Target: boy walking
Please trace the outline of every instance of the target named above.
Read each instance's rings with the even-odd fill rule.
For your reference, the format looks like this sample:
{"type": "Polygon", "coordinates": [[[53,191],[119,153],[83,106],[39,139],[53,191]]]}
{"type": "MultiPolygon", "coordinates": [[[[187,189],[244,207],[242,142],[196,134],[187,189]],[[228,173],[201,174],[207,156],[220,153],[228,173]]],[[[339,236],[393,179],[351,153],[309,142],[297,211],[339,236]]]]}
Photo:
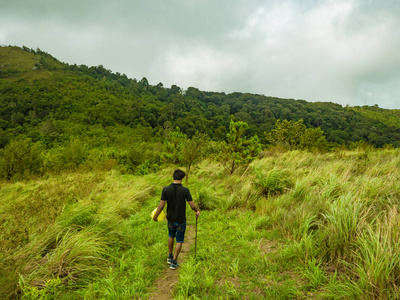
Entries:
{"type": "Polygon", "coordinates": [[[156,212],[152,218],[156,222],[158,217],[167,202],[168,239],[168,246],[169,254],[167,262],[170,266],[170,269],[175,269],[179,266],[177,262],[178,257],[181,251],[186,229],[186,202],[190,205],[191,209],[196,212],[196,218],[200,216],[200,211],[195,204],[190,193],[189,189],[182,185],[182,181],[185,176],[185,172],[179,169],[176,169],[173,174],[173,183],[163,189],[160,202],[156,212]],[[174,241],[176,238],[176,245],[174,253],[174,241]]]}

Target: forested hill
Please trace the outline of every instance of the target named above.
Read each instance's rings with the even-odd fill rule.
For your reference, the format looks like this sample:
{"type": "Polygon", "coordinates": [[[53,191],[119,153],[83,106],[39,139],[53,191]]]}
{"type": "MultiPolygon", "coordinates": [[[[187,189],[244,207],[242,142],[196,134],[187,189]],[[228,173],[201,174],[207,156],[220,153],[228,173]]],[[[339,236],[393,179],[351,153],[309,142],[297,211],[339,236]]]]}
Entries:
{"type": "Polygon", "coordinates": [[[247,122],[250,127],[246,134],[252,136],[257,134],[263,144],[267,144],[264,132],[270,132],[274,127],[277,119],[296,121],[302,119],[307,127],[320,127],[329,142],[347,145],[362,140],[380,148],[388,143],[396,147],[400,146],[400,111],[382,109],[378,107],[345,107],[332,103],[312,103],[302,100],[285,99],[245,93],[231,93],[205,92],[193,87],[183,90],[179,86],[164,87],[162,83],[150,85],[146,78],[139,80],[128,78],[125,74],[113,73],[102,66],[93,67],[70,65],[60,62],[49,54],[38,49],[34,50],[24,47],[0,47],[0,148],[5,147],[14,137],[23,136],[31,138],[33,142],[41,142],[48,148],[65,144],[73,137],[83,140],[95,147],[118,145],[122,146],[133,141],[162,141],[165,131],[177,127],[190,138],[197,131],[206,133],[213,140],[225,139],[230,119],[247,122]]]}

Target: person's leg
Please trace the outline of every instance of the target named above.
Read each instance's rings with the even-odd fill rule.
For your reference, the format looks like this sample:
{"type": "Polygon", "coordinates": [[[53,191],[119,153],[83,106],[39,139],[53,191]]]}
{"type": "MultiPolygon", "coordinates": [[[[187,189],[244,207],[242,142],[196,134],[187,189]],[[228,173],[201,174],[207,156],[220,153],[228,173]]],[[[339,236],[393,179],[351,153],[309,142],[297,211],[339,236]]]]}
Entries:
{"type": "Polygon", "coordinates": [[[174,238],[172,237],[168,237],[168,246],[169,254],[171,254],[172,256],[173,252],[174,242],[174,238]]]}
{"type": "Polygon", "coordinates": [[[173,259],[174,240],[176,235],[176,227],[174,223],[172,222],[168,222],[168,248],[169,254],[167,259],[167,263],[170,264],[172,263],[173,259]]]}
{"type": "Polygon", "coordinates": [[[173,259],[176,261],[177,261],[177,259],[180,253],[182,248],[183,242],[177,242],[176,244],[175,251],[173,259]]]}
{"type": "Polygon", "coordinates": [[[177,227],[176,236],[176,243],[174,257],[173,259],[176,261],[181,251],[184,240],[185,233],[186,229],[186,220],[183,224],[179,224],[177,227]]]}

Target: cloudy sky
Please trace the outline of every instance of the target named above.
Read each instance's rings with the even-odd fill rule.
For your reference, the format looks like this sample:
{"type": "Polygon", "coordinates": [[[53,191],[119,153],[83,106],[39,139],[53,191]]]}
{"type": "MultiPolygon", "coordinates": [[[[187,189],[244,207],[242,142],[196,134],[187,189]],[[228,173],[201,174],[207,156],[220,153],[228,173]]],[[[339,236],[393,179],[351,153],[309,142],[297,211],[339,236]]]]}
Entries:
{"type": "Polygon", "coordinates": [[[400,109],[400,0],[178,0],[0,0],[0,44],[24,46],[48,52],[61,61],[71,64],[100,65],[115,72],[125,73],[128,77],[139,79],[146,77],[151,84],[163,83],[167,87],[175,84],[185,89],[191,86],[208,91],[227,92],[247,92],[285,98],[303,99],[307,101],[328,101],[346,105],[378,105],[383,108],[400,109]]]}

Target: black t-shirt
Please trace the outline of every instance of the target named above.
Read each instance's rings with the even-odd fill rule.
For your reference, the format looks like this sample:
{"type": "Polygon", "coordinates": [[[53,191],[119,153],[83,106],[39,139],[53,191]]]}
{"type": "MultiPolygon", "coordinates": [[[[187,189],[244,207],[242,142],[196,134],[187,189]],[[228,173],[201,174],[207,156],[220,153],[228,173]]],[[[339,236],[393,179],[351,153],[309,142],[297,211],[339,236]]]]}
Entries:
{"type": "Polygon", "coordinates": [[[190,193],[189,189],[179,184],[172,183],[168,186],[163,188],[162,194],[160,199],[167,202],[167,220],[170,222],[184,223],[186,219],[186,201],[193,201],[192,197],[190,193]]]}

